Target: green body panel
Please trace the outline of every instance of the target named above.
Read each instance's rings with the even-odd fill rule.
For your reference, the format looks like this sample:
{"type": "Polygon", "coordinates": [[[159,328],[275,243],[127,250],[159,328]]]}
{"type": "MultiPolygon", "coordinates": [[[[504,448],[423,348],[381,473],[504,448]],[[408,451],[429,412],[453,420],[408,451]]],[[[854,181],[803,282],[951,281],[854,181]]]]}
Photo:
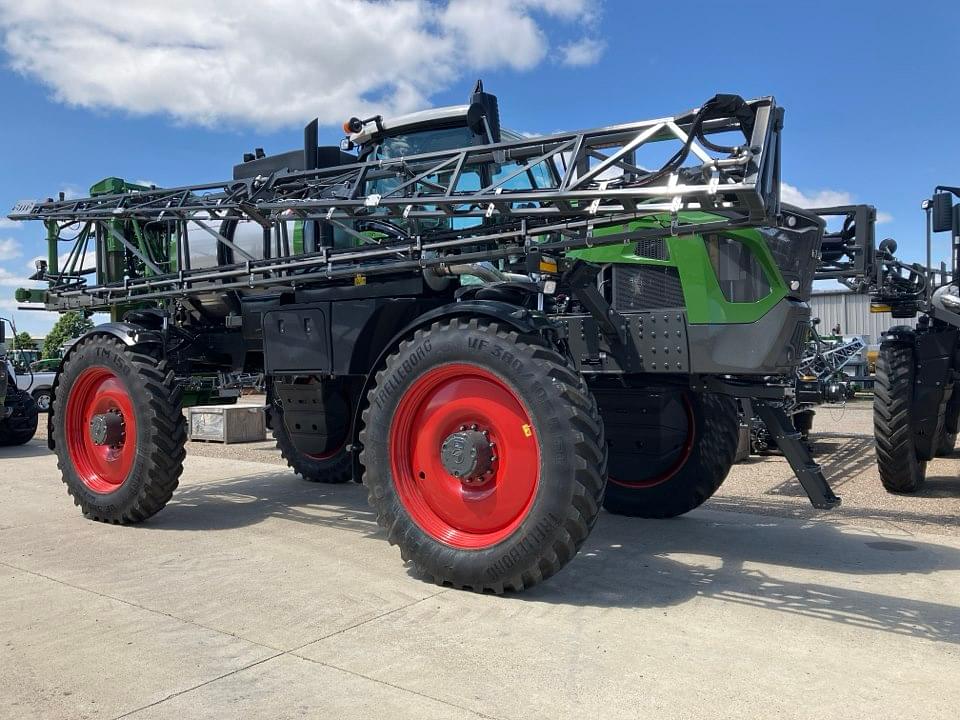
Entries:
{"type": "Polygon", "coordinates": [[[43,289],[17,288],[15,291],[15,299],[17,302],[32,303],[45,303],[47,291],[43,289]]]}
{"type": "MultiPolygon", "coordinates": [[[[754,302],[730,302],[724,296],[713,268],[703,236],[699,235],[674,236],[666,238],[668,259],[660,260],[635,255],[637,243],[633,241],[568,252],[569,257],[597,264],[637,264],[676,267],[681,281],[688,321],[693,324],[755,323],[788,294],[786,285],[760,232],[755,229],[725,230],[723,236],[737,239],[748,247],[763,270],[771,289],[769,295],[754,302]]],[[[598,239],[604,236],[662,226],[670,220],[665,216],[653,216],[623,225],[608,226],[594,230],[593,236],[598,239]]],[[[699,223],[720,219],[712,214],[695,212],[682,214],[684,222],[699,223]]]]}
{"type": "Polygon", "coordinates": [[[132,191],[144,191],[152,188],[144,185],[130,183],[118,177],[108,177],[92,185],[90,189],[90,195],[95,196],[109,194],[117,194],[132,191]]]}

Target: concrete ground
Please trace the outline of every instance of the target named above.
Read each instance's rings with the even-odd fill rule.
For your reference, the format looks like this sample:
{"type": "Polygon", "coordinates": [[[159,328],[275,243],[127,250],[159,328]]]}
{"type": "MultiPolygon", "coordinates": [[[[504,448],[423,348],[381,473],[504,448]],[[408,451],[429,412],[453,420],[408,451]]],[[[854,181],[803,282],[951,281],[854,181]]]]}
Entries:
{"type": "Polygon", "coordinates": [[[472,718],[956,718],[960,695],[960,459],[932,462],[927,490],[916,497],[893,497],[879,491],[870,448],[868,408],[855,405],[818,415],[817,453],[844,499],[843,509],[829,514],[807,509],[781,457],[772,454],[735,467],[718,496],[700,510],[671,521],[639,521],[604,514],[580,555],[562,573],[525,594],[498,598],[439,588],[416,578],[382,537],[359,486],[320,486],[301,482],[286,470],[265,444],[229,448],[191,443],[182,485],[167,509],[139,527],[112,527],[83,520],[64,492],[53,458],[40,439],[0,455],[0,718],[472,718]]]}

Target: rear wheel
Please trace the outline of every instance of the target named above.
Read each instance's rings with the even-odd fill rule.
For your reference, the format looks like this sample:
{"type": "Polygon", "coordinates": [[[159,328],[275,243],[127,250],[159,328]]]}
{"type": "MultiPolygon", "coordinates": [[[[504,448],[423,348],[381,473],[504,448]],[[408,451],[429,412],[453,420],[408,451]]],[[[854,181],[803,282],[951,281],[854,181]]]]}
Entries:
{"type": "Polygon", "coordinates": [[[129,348],[111,337],[93,336],[79,342],[63,367],[53,408],[53,436],[60,470],[69,493],[87,517],[105,522],[130,523],[144,520],[164,507],[178,484],[185,454],[186,429],[181,407],[181,390],[166,362],[129,348]]]}
{"type": "Polygon", "coordinates": [[[9,416],[0,421],[0,446],[13,446],[25,444],[34,437],[38,426],[38,418],[37,405],[31,396],[22,391],[17,391],[7,396],[4,406],[12,411],[9,416]]]}
{"type": "Polygon", "coordinates": [[[401,344],[376,377],[364,415],[361,458],[370,501],[392,544],[399,545],[403,557],[436,582],[481,591],[522,590],[552,575],[573,558],[597,519],[606,473],[602,424],[592,395],[564,357],[543,345],[526,343],[518,334],[488,323],[454,320],[435,324],[401,344]]]}
{"type": "Polygon", "coordinates": [[[693,393],[687,390],[650,393],[646,403],[639,406],[649,411],[637,412],[638,403],[628,402],[623,394],[616,400],[607,395],[601,396],[601,411],[609,441],[609,479],[603,504],[610,513],[647,518],[666,518],[681,515],[699,506],[713,495],[725,479],[734,461],[739,440],[739,418],[735,399],[719,395],[693,393]]]}
{"type": "Polygon", "coordinates": [[[915,368],[913,345],[901,342],[886,342],[881,345],[877,359],[874,390],[874,423],[878,469],[881,481],[886,490],[893,493],[910,493],[918,491],[923,484],[927,463],[918,459],[913,436],[911,417],[915,368]]]}
{"type": "Polygon", "coordinates": [[[294,446],[281,418],[274,420],[272,432],[281,454],[291,469],[305,480],[312,482],[330,484],[341,484],[350,481],[353,476],[353,457],[348,448],[349,443],[345,441],[332,451],[314,454],[301,452],[294,446]]]}

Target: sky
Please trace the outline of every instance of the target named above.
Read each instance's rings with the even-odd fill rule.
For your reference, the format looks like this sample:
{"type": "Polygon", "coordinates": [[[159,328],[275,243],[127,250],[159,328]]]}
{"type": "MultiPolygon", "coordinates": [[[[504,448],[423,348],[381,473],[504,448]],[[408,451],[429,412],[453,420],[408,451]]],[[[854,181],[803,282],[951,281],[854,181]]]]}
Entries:
{"type": "MultiPolygon", "coordinates": [[[[924,223],[920,204],[936,184],[959,184],[960,147],[954,131],[960,103],[952,78],[957,64],[960,3],[937,0],[925,2],[713,2],[693,0],[678,4],[623,0],[390,0],[152,1],[119,4],[111,0],[0,0],[0,209],[4,214],[19,200],[53,196],[59,191],[81,195],[99,179],[110,175],[167,186],[224,179],[245,152],[261,146],[269,153],[302,147],[302,127],[314,116],[321,120],[321,144],[337,144],[342,121],[353,115],[390,114],[464,102],[478,77],[499,99],[503,125],[528,134],[572,130],[676,114],[722,91],[749,97],[773,94],[787,111],[782,141],[783,200],[809,206],[867,201],[879,211],[878,237],[896,237],[905,260],[922,260],[924,223]]],[[[57,318],[51,313],[18,311],[12,293],[32,271],[33,259],[46,253],[42,225],[0,220],[0,316],[13,314],[20,328],[41,336],[57,318]]],[[[949,239],[938,235],[933,256],[946,259],[949,239]]]]}

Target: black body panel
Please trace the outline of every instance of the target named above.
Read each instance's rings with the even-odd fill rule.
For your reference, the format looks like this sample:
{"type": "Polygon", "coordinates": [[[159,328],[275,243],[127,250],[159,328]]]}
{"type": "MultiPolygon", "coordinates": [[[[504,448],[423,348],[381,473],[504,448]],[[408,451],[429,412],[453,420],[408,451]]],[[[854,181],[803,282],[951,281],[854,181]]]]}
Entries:
{"type": "Polygon", "coordinates": [[[399,297],[288,304],[263,314],[262,322],[264,343],[265,372],[275,375],[365,375],[372,369],[376,360],[397,332],[422,314],[443,303],[442,299],[399,297]]]}
{"type": "Polygon", "coordinates": [[[688,323],[683,309],[619,313],[625,323],[625,340],[621,341],[604,332],[601,324],[592,315],[569,315],[557,319],[566,333],[571,356],[580,371],[587,373],[620,373],[772,375],[792,373],[804,345],[810,318],[810,308],[805,303],[784,299],[755,323],[698,325],[688,323]]]}

